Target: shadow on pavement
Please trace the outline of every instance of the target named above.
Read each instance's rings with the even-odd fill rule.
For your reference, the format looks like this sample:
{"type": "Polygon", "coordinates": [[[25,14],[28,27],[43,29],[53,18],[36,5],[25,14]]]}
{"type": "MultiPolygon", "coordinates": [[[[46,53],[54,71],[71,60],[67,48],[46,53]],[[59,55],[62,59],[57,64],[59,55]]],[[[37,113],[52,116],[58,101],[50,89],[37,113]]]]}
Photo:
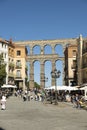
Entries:
{"type": "Polygon", "coordinates": [[[4,129],[0,127],[0,130],[6,130],[4,129]]]}

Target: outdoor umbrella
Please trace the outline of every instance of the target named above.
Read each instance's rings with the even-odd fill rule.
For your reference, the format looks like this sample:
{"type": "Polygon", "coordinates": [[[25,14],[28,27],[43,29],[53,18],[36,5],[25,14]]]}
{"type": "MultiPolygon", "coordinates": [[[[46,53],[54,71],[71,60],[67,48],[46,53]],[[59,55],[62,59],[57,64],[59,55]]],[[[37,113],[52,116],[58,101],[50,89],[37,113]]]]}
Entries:
{"type": "Polygon", "coordinates": [[[4,84],[6,85],[1,86],[1,88],[17,88],[17,86],[15,85],[8,85],[4,84]]]}

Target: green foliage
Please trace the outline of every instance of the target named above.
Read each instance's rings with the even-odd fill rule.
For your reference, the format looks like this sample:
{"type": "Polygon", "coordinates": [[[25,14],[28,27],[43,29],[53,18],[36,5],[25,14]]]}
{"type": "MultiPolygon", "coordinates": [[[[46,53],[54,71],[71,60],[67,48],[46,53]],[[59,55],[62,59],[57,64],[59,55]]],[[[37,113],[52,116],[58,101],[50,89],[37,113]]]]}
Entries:
{"type": "Polygon", "coordinates": [[[28,89],[29,87],[29,82],[27,76],[25,79],[25,84],[27,87],[28,89]]]}
{"type": "Polygon", "coordinates": [[[4,84],[6,76],[6,68],[5,70],[6,66],[4,63],[4,61],[1,53],[0,58],[0,86],[4,84]]]}
{"type": "Polygon", "coordinates": [[[40,85],[36,82],[34,82],[34,86],[35,88],[40,89],[40,85]]]}
{"type": "Polygon", "coordinates": [[[9,63],[9,67],[14,68],[15,64],[14,66],[14,63],[9,63]]]}
{"type": "MultiPolygon", "coordinates": [[[[34,88],[40,89],[40,85],[36,82],[34,82],[34,88]]],[[[26,77],[25,82],[25,83],[27,87],[28,90],[29,88],[29,80],[28,82],[26,77]]]]}

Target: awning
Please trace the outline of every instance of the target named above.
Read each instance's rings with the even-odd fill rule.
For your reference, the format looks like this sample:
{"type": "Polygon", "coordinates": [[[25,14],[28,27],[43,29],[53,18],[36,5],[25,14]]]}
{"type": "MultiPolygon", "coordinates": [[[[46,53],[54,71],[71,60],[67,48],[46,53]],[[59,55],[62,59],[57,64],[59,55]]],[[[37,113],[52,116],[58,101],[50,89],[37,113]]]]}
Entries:
{"type": "Polygon", "coordinates": [[[1,88],[17,88],[17,86],[15,85],[8,85],[4,84],[6,85],[1,86],[1,88]]]}
{"type": "Polygon", "coordinates": [[[77,87],[73,86],[58,86],[54,87],[56,86],[50,86],[52,87],[48,87],[44,89],[52,89],[50,90],[54,89],[54,91],[56,87],[57,90],[69,90],[67,91],[79,90],[77,87]]]}

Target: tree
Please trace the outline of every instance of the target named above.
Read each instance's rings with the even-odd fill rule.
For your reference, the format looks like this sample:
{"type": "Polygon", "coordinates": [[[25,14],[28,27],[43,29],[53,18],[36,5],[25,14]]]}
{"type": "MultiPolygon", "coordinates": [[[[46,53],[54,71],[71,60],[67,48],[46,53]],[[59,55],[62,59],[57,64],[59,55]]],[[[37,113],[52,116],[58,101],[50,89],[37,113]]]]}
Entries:
{"type": "Polygon", "coordinates": [[[36,82],[34,82],[34,86],[35,88],[40,89],[40,85],[36,82]]]}
{"type": "MultiPolygon", "coordinates": [[[[42,87],[36,82],[34,82],[34,88],[39,89],[42,87]]],[[[31,88],[29,86],[29,81],[26,82],[27,89],[31,88]]]]}
{"type": "Polygon", "coordinates": [[[4,84],[5,83],[6,73],[6,63],[5,65],[4,60],[2,54],[0,54],[0,86],[4,84]]]}

